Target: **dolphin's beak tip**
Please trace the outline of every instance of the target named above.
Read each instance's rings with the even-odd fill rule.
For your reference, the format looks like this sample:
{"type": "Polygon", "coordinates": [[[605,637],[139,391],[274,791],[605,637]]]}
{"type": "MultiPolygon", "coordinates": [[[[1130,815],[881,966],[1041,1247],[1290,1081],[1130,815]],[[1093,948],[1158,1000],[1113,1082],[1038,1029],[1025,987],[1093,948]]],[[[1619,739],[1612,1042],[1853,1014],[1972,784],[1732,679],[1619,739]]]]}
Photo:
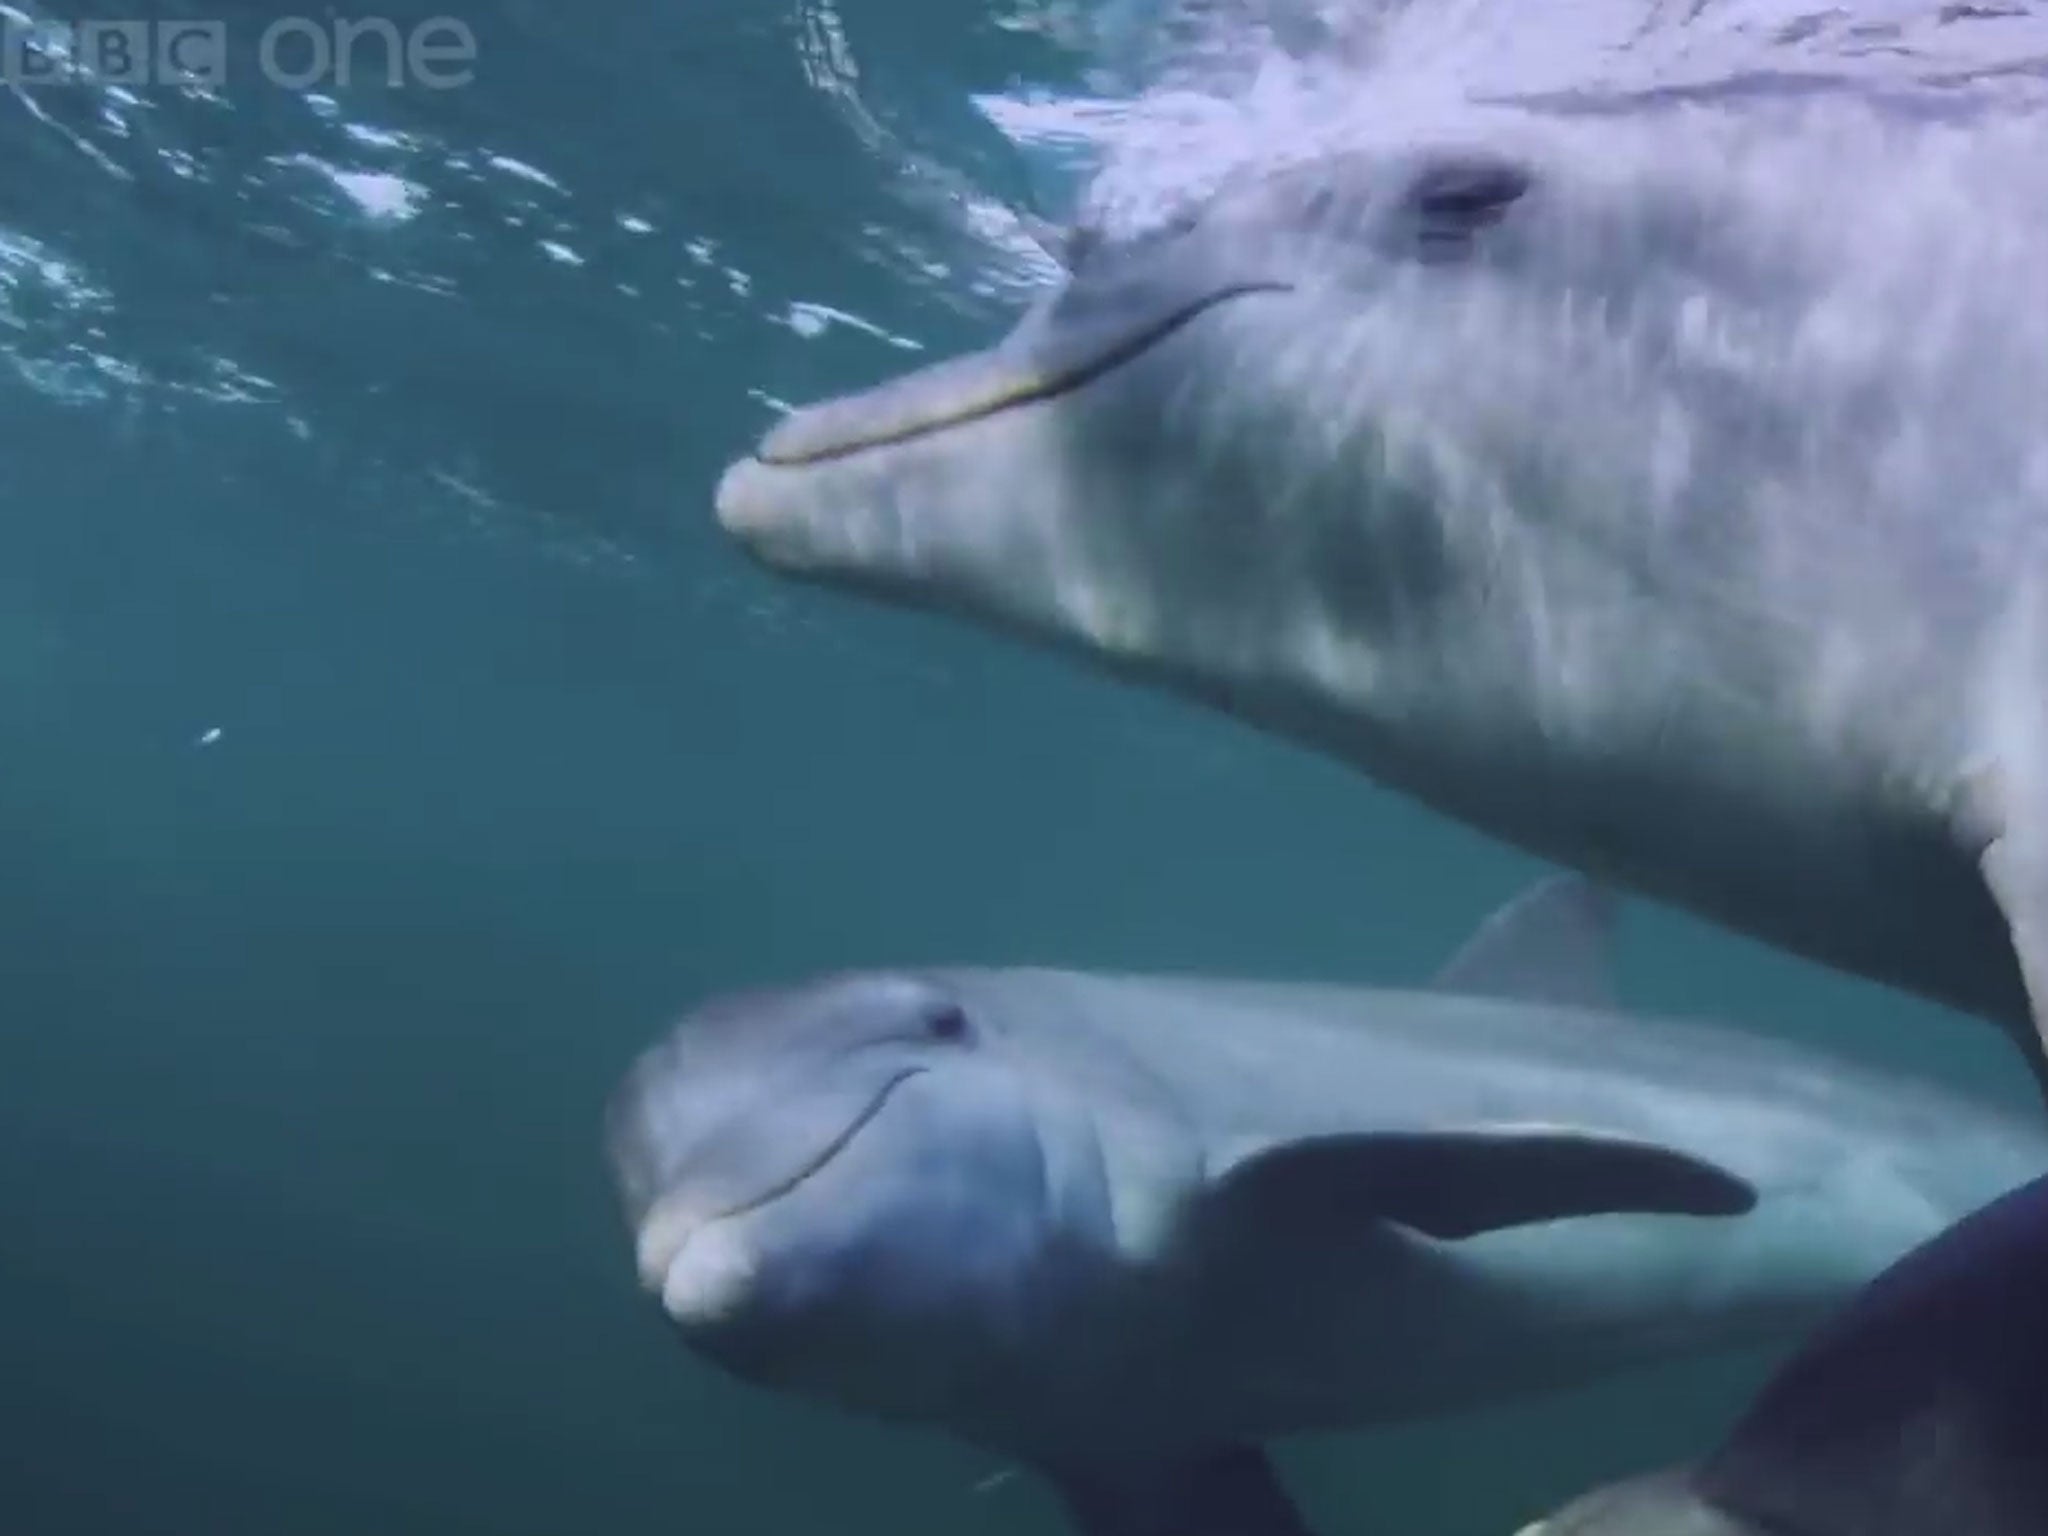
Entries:
{"type": "Polygon", "coordinates": [[[718,522],[725,532],[745,543],[766,525],[768,508],[760,483],[763,464],[756,455],[734,461],[721,474],[713,494],[713,509],[718,522]]]}
{"type": "Polygon", "coordinates": [[[675,1235],[650,1222],[635,1237],[635,1272],[643,1290],[658,1294],[665,1278],[668,1266],[680,1245],[675,1235]]]}

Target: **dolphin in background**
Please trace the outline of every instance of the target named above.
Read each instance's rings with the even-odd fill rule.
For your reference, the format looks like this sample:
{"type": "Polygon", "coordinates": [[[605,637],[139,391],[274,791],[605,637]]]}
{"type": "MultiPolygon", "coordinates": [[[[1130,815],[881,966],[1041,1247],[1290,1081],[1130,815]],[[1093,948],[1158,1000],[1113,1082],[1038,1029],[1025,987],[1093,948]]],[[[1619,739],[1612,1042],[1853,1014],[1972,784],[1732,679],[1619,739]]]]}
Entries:
{"type": "MultiPolygon", "coordinates": [[[[724,529],[776,571],[1009,630],[1317,748],[1481,832],[1794,953],[1998,1022],[2048,1077],[2048,475],[2038,407],[2048,393],[2048,310],[2022,301],[2048,257],[2038,117],[1995,112],[1947,123],[1848,82],[1814,104],[1734,95],[1711,110],[1468,111],[1458,133],[1355,146],[1239,171],[1152,227],[1075,230],[1064,277],[994,346],[789,415],[722,475],[714,501],[724,529]]],[[[2048,15],[2018,33],[2048,47],[2048,15]]]]}
{"type": "Polygon", "coordinates": [[[1523,1529],[1521,1536],[1983,1536],[2039,1536],[2048,1530],[2048,1316],[2039,1300],[2048,1287],[2048,1179],[2037,1179],[1966,1218],[1890,1267],[1783,1364],[1717,1449],[1694,1465],[1608,1486],[1523,1529]]]}
{"type": "Polygon", "coordinates": [[[1569,873],[1542,883],[1490,919],[1424,991],[1008,969],[855,972],[706,1002],[635,1063],[607,1107],[607,1146],[645,1285],[693,1348],[737,1377],[859,1413],[938,1426],[1047,1477],[1085,1536],[1298,1536],[1306,1530],[1261,1449],[1272,1436],[1442,1414],[1691,1352],[1790,1339],[1917,1242],[2048,1165],[2048,1135],[2028,1118],[1756,1036],[1617,1013],[1606,982],[1609,901],[1569,873]]]}

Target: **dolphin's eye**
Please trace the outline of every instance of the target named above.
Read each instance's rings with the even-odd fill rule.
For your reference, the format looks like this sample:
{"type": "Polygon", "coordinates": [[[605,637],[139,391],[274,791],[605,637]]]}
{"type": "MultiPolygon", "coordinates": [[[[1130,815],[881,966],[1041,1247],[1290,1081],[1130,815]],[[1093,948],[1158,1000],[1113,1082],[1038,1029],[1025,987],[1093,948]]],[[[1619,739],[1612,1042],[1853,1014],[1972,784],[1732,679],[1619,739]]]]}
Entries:
{"type": "Polygon", "coordinates": [[[1532,180],[1526,169],[1508,162],[1469,158],[1443,160],[1426,168],[1416,179],[1409,193],[1418,211],[1427,218],[1478,225],[1496,223],[1513,203],[1528,191],[1532,180]]]}
{"type": "Polygon", "coordinates": [[[1476,235],[1502,221],[1512,206],[1530,190],[1533,178],[1527,169],[1510,161],[1476,157],[1450,157],[1429,164],[1416,176],[1407,193],[1414,219],[1418,253],[1426,260],[1454,259],[1471,253],[1476,235]]]}
{"type": "Polygon", "coordinates": [[[970,1033],[969,1021],[964,1010],[957,1005],[947,1004],[934,1011],[926,1020],[926,1033],[933,1039],[948,1042],[963,1042],[970,1033]]]}

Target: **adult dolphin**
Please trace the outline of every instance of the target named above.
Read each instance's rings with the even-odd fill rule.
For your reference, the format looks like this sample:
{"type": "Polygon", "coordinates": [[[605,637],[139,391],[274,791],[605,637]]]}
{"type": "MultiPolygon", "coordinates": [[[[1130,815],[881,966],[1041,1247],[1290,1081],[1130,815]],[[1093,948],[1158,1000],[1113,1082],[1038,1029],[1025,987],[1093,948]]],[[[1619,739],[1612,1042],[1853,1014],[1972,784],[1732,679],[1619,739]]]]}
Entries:
{"type": "Polygon", "coordinates": [[[1136,235],[1081,230],[1067,275],[996,346],[788,416],[721,478],[715,503],[724,527],[775,569],[1018,631],[1326,751],[1480,831],[1809,958],[1998,1022],[2048,1086],[2041,1033],[2048,1010],[2048,470],[2037,402],[2048,397],[2048,314],[2014,300],[2048,255],[2037,212],[2048,186],[2035,120],[1961,126],[1884,108],[1877,94],[1809,112],[1616,112],[1585,122],[1530,113],[1477,117],[1463,140],[1358,150],[1232,176],[1176,218],[1136,235]]]}
{"type": "Polygon", "coordinates": [[[1437,1414],[1692,1351],[1788,1338],[1927,1235],[2048,1165],[2048,1131],[1988,1106],[1743,1033],[1640,1019],[1612,1010],[1598,969],[1606,907],[1584,880],[1567,874],[1537,888],[1485,925],[1428,991],[1397,991],[1008,969],[859,973],[707,1003],[638,1061],[608,1107],[608,1147],[646,1285],[695,1348],[739,1377],[874,1415],[936,1424],[1049,1477],[1086,1536],[1298,1536],[1304,1529],[1260,1449],[1274,1435],[1437,1414]]]}
{"type": "Polygon", "coordinates": [[[2048,1529],[2048,1408],[2041,1391],[2048,1374],[2048,1315],[2039,1302],[2048,1285],[2048,1179],[2037,1179],[1965,1219],[1890,1267],[1780,1369],[1721,1443],[1696,1464],[1609,1486],[1524,1529],[1520,1536],[1811,1536],[2038,1536],[2048,1529]]]}

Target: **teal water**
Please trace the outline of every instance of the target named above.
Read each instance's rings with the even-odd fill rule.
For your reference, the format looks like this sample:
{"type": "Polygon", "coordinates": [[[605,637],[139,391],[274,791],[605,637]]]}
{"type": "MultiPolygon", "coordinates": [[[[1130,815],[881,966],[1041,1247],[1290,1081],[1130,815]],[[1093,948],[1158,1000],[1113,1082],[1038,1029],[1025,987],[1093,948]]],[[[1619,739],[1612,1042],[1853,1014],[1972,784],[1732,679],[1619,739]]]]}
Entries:
{"type": "MultiPolygon", "coordinates": [[[[977,633],[777,584],[724,542],[708,511],[716,471],[788,402],[993,334],[1033,273],[1006,220],[1069,194],[1074,166],[1000,132],[975,99],[1060,100],[1128,89],[1129,31],[1097,36],[1078,10],[914,0],[568,8],[466,0],[479,45],[476,82],[461,91],[38,88],[0,91],[0,891],[0,1519],[16,1535],[1054,1532],[1040,1491],[944,1440],[852,1422],[731,1383],[685,1356],[638,1294],[596,1142],[600,1102],[630,1057],[703,992],[849,964],[1024,961],[1392,982],[1418,978],[1538,867],[1299,751],[977,633]]],[[[1762,1368],[1736,1359],[1452,1423],[1288,1447],[1287,1463],[1330,1532],[1500,1533],[1592,1481],[1691,1450],[1762,1368]]],[[[1625,998],[1832,1044],[2023,1102],[2024,1082],[1991,1032],[1652,909],[1625,923],[1625,998]]]]}

